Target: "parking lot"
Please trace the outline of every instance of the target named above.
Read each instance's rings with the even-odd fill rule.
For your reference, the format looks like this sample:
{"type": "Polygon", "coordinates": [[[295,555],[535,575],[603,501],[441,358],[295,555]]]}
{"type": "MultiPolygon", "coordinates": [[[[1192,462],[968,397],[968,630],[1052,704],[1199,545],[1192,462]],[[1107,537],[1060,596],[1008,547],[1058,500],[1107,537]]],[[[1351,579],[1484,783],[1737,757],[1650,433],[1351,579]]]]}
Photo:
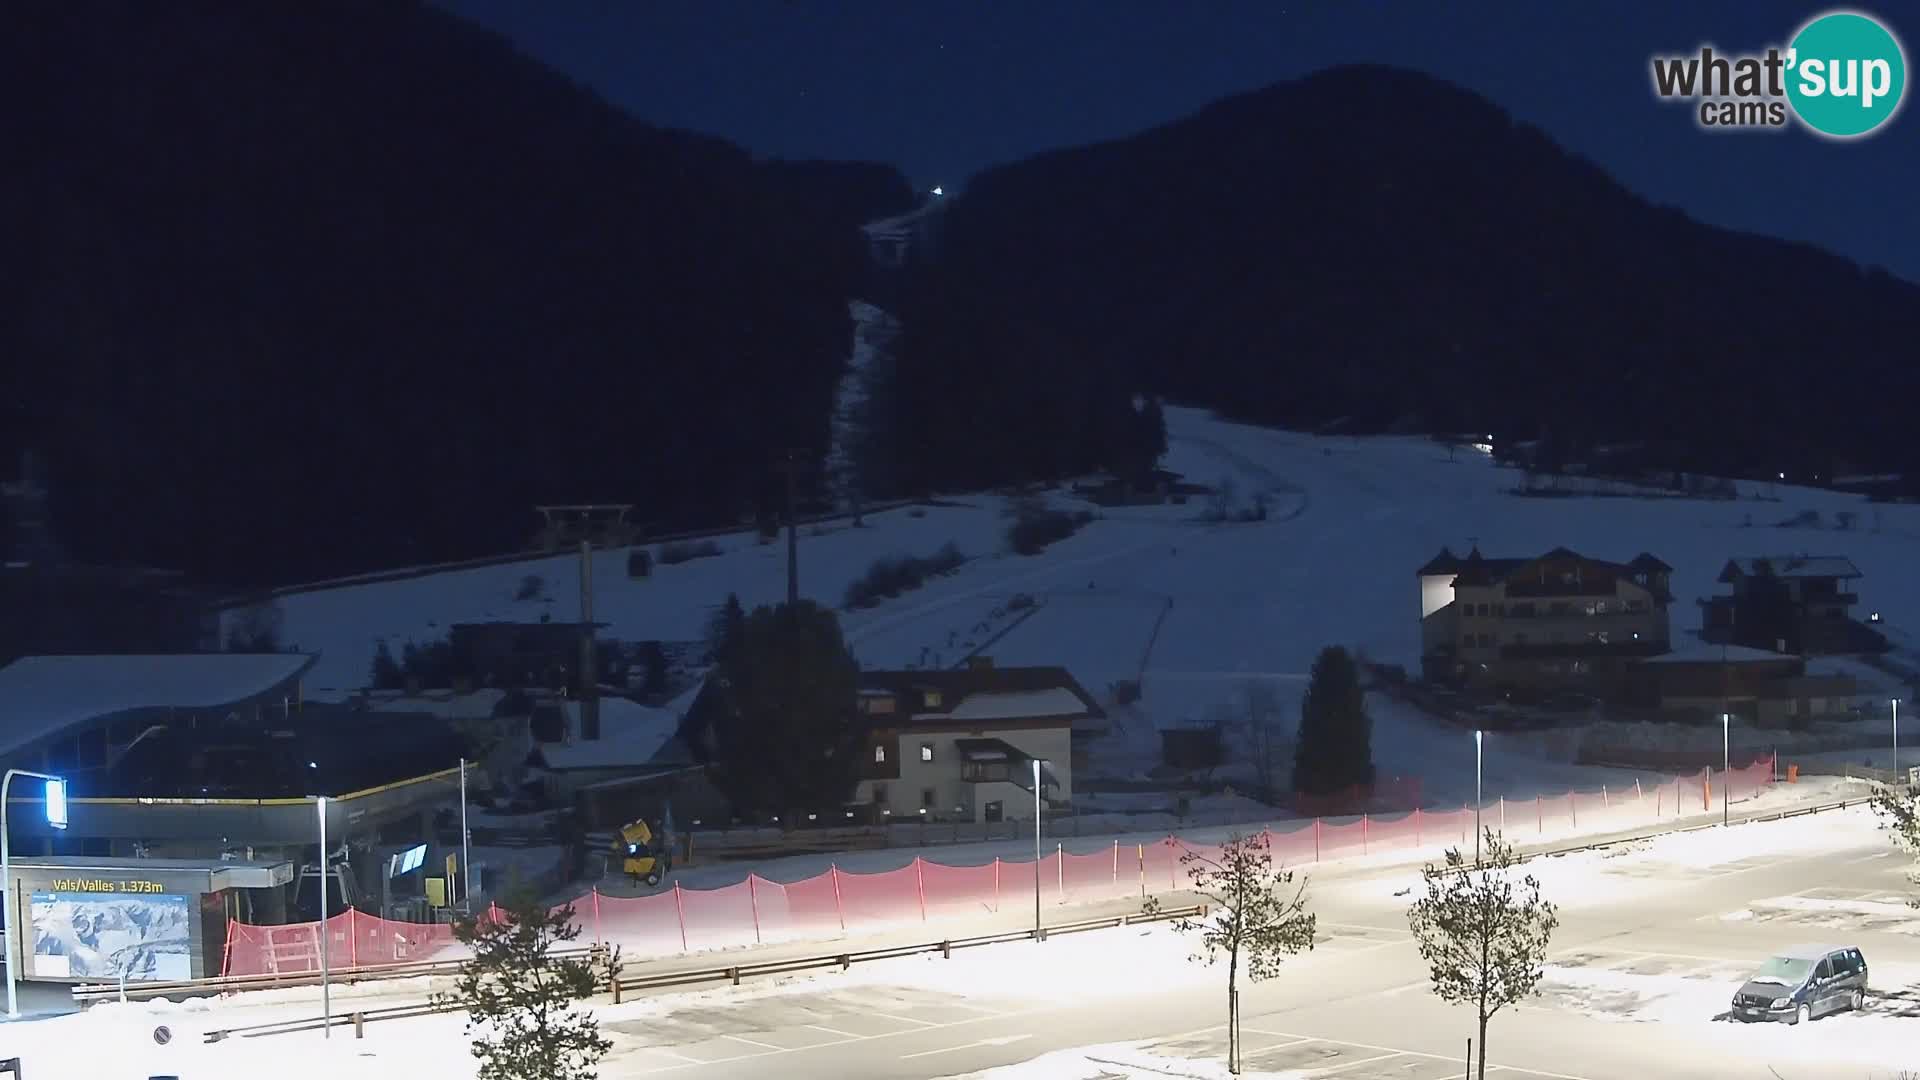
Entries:
{"type": "MultiPolygon", "coordinates": [[[[1861,819],[1835,816],[1715,832],[1527,864],[1563,912],[1539,993],[1499,1014],[1491,1027],[1489,1073],[1517,1079],[1590,1080],[1625,1075],[1716,1076],[1869,1077],[1909,1055],[1920,1065],[1920,913],[1906,907],[1904,868],[1861,819]],[[1773,950],[1807,941],[1836,941],[1861,946],[1870,961],[1872,991],[1862,1012],[1831,1015],[1804,1026],[1740,1024],[1727,1018],[1730,996],[1773,950]]],[[[1016,1062],[1074,1045],[1095,1046],[1094,1067],[1115,1076],[1149,1075],[1134,1061],[1224,1060],[1226,1045],[1220,1010],[1224,970],[1185,962],[1192,943],[1160,927],[1148,933],[1091,934],[1079,942],[983,949],[967,959],[821,978],[777,994],[674,1011],[667,1017],[611,1025],[619,1065],[605,1075],[729,1074],[750,1064],[796,1075],[991,1076],[993,1064],[1016,1062]]],[[[1319,932],[1312,952],[1288,961],[1279,979],[1243,986],[1244,1063],[1250,1072],[1336,1080],[1439,1080],[1462,1075],[1473,1013],[1436,1001],[1403,916],[1419,878],[1405,870],[1317,885],[1319,932]]]]}
{"type": "MultiPolygon", "coordinates": [[[[1908,884],[1869,815],[1839,813],[1709,831],[1526,863],[1561,916],[1538,993],[1496,1015],[1489,1028],[1489,1075],[1519,1079],[1610,1080],[1620,1077],[1888,1080],[1920,1064],[1920,918],[1903,906],[1908,884]],[[1736,1023],[1725,1018],[1732,995],[1758,964],[1778,950],[1812,940],[1860,947],[1869,962],[1871,990],[1864,1009],[1797,1025],[1736,1023]]],[[[792,1080],[1119,1078],[1212,1075],[1225,1056],[1225,963],[1195,962],[1198,936],[1155,923],[858,964],[593,1005],[612,1047],[601,1077],[777,1075],[792,1080]]],[[[1308,889],[1318,931],[1313,951],[1287,959],[1274,979],[1240,982],[1247,1071],[1291,1080],[1435,1080],[1462,1075],[1475,1022],[1472,1008],[1438,1001],[1406,923],[1406,908],[1423,888],[1416,868],[1380,868],[1318,877],[1308,889]]],[[[460,1037],[457,1016],[369,1025],[365,1038],[326,1043],[315,1033],[259,1041],[279,1059],[320,1062],[350,1050],[358,1076],[415,1075],[421,1046],[460,1037]]],[[[204,1047],[205,1075],[235,1074],[249,1040],[204,1047]]]]}
{"type": "MultiPolygon", "coordinates": [[[[1465,1046],[1460,1054],[1451,1056],[1372,1043],[1348,1042],[1242,1024],[1244,1065],[1245,1071],[1289,1073],[1342,1080],[1459,1080],[1465,1070],[1465,1046]]],[[[1156,1045],[1153,1052],[1170,1057],[1225,1059],[1227,1038],[1224,1024],[1206,1031],[1156,1045]]],[[[1539,1071],[1498,1063],[1497,1056],[1488,1062],[1488,1071],[1510,1080],[1596,1080],[1579,1074],[1539,1071]]]]}
{"type": "MultiPolygon", "coordinates": [[[[976,990],[972,972],[943,987],[912,986],[884,980],[860,981],[829,976],[814,980],[810,988],[729,1001],[717,995],[710,1005],[678,1008],[665,1016],[605,1023],[602,1031],[614,1040],[619,1075],[696,1072],[710,1066],[715,1074],[756,1059],[771,1067],[776,1059],[806,1051],[872,1052],[902,1062],[924,1062],[928,1068],[938,1068],[937,1057],[1001,1038],[1009,1046],[1033,1037],[1006,1037],[1004,1029],[1035,1012],[1030,993],[1001,993],[984,983],[976,990]],[[946,1031],[952,1038],[931,1049],[920,1048],[918,1042],[946,1031]],[[907,1036],[919,1037],[914,1046],[891,1053],[887,1044],[907,1036]]],[[[1410,934],[1401,929],[1322,923],[1309,966],[1348,965],[1373,952],[1410,948],[1410,934]]],[[[992,949],[963,958],[979,966],[993,966],[992,949]]],[[[1172,974],[1192,976],[1202,972],[1177,970],[1172,974]]],[[[1082,941],[1075,945],[1099,947],[1100,942],[1082,941]]]]}

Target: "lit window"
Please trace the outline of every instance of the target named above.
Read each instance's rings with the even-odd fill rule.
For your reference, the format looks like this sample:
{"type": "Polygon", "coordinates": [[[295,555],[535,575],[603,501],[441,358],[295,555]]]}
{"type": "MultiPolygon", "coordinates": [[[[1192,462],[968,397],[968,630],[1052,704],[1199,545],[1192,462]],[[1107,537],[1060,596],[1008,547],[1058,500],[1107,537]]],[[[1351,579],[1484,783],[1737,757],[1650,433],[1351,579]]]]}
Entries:
{"type": "Polygon", "coordinates": [[[937,690],[927,690],[924,695],[925,708],[936,709],[942,707],[943,700],[941,692],[937,690]]]}
{"type": "Polygon", "coordinates": [[[886,751],[884,746],[876,745],[874,748],[874,760],[876,764],[884,764],[886,761],[886,751]]]}
{"type": "Polygon", "coordinates": [[[930,744],[922,744],[920,747],[920,760],[923,762],[932,762],[934,758],[933,746],[930,744]]]}

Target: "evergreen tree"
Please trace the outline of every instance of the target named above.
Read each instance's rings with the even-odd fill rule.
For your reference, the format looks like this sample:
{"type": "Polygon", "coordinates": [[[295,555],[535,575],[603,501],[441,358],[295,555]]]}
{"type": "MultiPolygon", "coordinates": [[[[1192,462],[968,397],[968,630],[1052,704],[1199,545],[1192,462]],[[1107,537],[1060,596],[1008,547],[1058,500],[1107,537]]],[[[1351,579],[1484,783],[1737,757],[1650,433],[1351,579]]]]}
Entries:
{"type": "Polygon", "coordinates": [[[656,695],[664,693],[668,687],[668,661],[661,643],[657,641],[643,642],[640,650],[643,669],[643,694],[656,695]]]}
{"type": "Polygon", "coordinates": [[[846,800],[857,778],[856,740],[850,722],[854,715],[858,669],[833,611],[805,599],[797,604],[756,608],[724,651],[714,678],[707,684],[714,697],[705,717],[717,785],[741,815],[788,814],[837,807],[846,800]]]}
{"type": "Polygon", "coordinates": [[[377,644],[376,651],[371,663],[370,683],[373,690],[393,690],[403,688],[405,680],[401,667],[394,657],[385,639],[380,639],[377,644]]]}
{"type": "Polygon", "coordinates": [[[1151,479],[1151,473],[1168,449],[1166,424],[1161,400],[1156,396],[1146,398],[1143,407],[1136,413],[1133,451],[1144,464],[1138,478],[1143,483],[1151,479]]]}
{"type": "MultiPolygon", "coordinates": [[[[556,948],[576,939],[580,933],[571,904],[550,910],[529,894],[512,900],[508,907],[464,917],[453,923],[455,939],[473,951],[451,992],[436,996],[436,1002],[466,1011],[471,1053],[479,1061],[478,1080],[595,1080],[598,1064],[613,1045],[601,1035],[593,1015],[574,1006],[594,994],[597,980],[593,959],[555,957],[556,948]]],[[[617,951],[605,962],[606,977],[615,977],[619,966],[617,951]]]]}
{"type": "Polygon", "coordinates": [[[1294,766],[1294,789],[1307,794],[1332,794],[1372,783],[1374,774],[1371,750],[1371,724],[1354,660],[1343,647],[1330,646],[1322,650],[1312,668],[1309,686],[1302,705],[1294,766]]]}
{"type": "Polygon", "coordinates": [[[729,649],[741,639],[746,619],[745,612],[737,594],[730,593],[722,606],[709,620],[707,632],[708,655],[709,663],[721,663],[729,649]]]}

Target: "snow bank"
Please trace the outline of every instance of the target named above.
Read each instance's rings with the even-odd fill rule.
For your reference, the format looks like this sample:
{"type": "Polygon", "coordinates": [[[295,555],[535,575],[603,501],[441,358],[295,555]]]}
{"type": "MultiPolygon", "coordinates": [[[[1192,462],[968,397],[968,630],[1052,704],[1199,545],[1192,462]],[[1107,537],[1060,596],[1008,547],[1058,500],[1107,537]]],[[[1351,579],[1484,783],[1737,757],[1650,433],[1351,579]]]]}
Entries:
{"type": "MultiPolygon", "coordinates": [[[[1863,1011],[1831,1014],[1806,1025],[1743,1022],[1727,1019],[1728,1006],[1747,972],[1732,964],[1681,975],[1646,975],[1616,970],[1550,966],[1534,1004],[1578,1012],[1591,1018],[1629,1023],[1656,1023],[1681,1027],[1704,1048],[1720,1047],[1729,1058],[1774,1062],[1793,1061],[1831,1065],[1838,1062],[1886,1068],[1911,1067],[1915,1061],[1915,1020],[1887,1012],[1871,993],[1863,1011]]],[[[1875,986],[1899,985],[1898,980],[1912,977],[1913,971],[1873,969],[1875,986]]]]}

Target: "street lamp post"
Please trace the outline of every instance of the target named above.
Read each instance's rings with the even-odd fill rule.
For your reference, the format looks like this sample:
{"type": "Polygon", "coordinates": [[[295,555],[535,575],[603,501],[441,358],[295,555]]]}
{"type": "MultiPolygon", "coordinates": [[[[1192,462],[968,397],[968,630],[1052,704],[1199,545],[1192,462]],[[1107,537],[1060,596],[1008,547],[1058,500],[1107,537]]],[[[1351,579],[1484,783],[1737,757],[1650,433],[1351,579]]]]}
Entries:
{"type": "Polygon", "coordinates": [[[1035,800],[1034,846],[1035,854],[1034,868],[1035,882],[1035,942],[1043,940],[1041,933],[1041,893],[1040,889],[1042,821],[1041,786],[1042,760],[1035,758],[1032,763],[1035,800]]]}
{"type": "Polygon", "coordinates": [[[1892,771],[1893,783],[1898,784],[1900,780],[1898,722],[1898,706],[1899,698],[1891,698],[1892,710],[1892,771]]]}
{"type": "Polygon", "coordinates": [[[1483,803],[1482,790],[1482,754],[1483,734],[1482,730],[1475,730],[1476,771],[1475,831],[1475,866],[1479,865],[1481,858],[1481,808],[1483,803]]]}
{"type": "Polygon", "coordinates": [[[1734,774],[1734,735],[1732,731],[1733,713],[1720,713],[1720,824],[1727,824],[1734,792],[1731,787],[1734,774]]]}
{"type": "Polygon", "coordinates": [[[467,798],[466,763],[463,757],[460,761],[460,813],[461,835],[461,875],[460,898],[466,912],[471,913],[472,874],[469,845],[470,834],[467,822],[467,798]]]}
{"type": "Polygon", "coordinates": [[[7,1014],[10,1019],[18,1017],[16,990],[17,955],[14,947],[16,920],[14,908],[14,889],[10,864],[10,834],[7,822],[8,790],[15,775],[37,778],[46,781],[45,805],[49,824],[63,830],[67,825],[64,779],[49,774],[10,768],[0,779],[0,889],[4,889],[4,900],[0,902],[0,918],[4,918],[4,933],[0,935],[0,947],[6,967],[6,994],[7,1014]]]}
{"type": "Polygon", "coordinates": [[[328,873],[329,865],[326,816],[327,800],[326,796],[318,796],[316,802],[318,819],[320,854],[320,876],[319,881],[320,919],[318,929],[320,940],[320,957],[322,980],[323,1012],[323,1037],[330,1039],[331,1030],[330,983],[330,929],[328,925],[328,873]]]}

